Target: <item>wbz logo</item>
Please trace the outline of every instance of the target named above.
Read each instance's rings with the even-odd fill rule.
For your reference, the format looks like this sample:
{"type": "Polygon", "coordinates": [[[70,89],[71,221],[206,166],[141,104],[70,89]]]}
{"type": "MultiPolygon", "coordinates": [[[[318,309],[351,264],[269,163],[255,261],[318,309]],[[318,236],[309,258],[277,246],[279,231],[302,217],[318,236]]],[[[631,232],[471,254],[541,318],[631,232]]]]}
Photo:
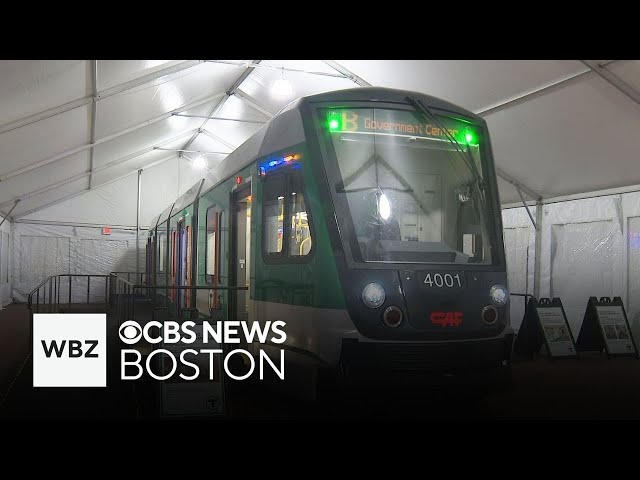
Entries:
{"type": "MultiPolygon", "coordinates": [[[[91,347],[83,353],[82,347],[83,342],[79,340],[68,340],[68,355],[71,358],[77,358],[83,356],[87,358],[99,358],[98,353],[92,353],[98,344],[98,340],[87,340],[83,343],[91,347]]],[[[46,357],[50,358],[53,353],[59,358],[64,355],[65,345],[67,344],[67,340],[63,340],[59,345],[56,340],[51,341],[50,345],[47,345],[46,340],[41,341],[46,357]]]]}
{"type": "Polygon", "coordinates": [[[106,387],[106,314],[33,314],[33,387],[106,387]]]}

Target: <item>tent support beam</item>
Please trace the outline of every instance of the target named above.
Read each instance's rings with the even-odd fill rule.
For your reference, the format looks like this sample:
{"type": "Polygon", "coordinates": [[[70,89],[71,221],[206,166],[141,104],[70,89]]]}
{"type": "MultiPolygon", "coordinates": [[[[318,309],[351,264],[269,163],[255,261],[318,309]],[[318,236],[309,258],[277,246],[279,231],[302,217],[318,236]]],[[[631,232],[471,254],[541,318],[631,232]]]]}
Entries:
{"type": "MultiPolygon", "coordinates": [[[[572,82],[591,74],[591,70],[586,70],[575,74],[571,74],[537,88],[525,92],[475,112],[477,115],[486,116],[516,105],[520,104],[538,97],[551,91],[561,86],[572,82]]],[[[616,60],[612,60],[601,63],[600,66],[603,67],[615,61],[616,60]]]]}
{"type": "Polygon", "coordinates": [[[4,181],[65,158],[98,145],[109,141],[171,117],[175,113],[188,109],[194,108],[204,104],[208,103],[217,99],[224,95],[220,93],[206,97],[201,100],[185,105],[166,113],[157,116],[128,128],[102,138],[97,140],[92,144],[86,144],[61,153],[49,158],[15,170],[0,176],[0,182],[4,181]]]}
{"type": "Polygon", "coordinates": [[[93,97],[88,96],[36,113],[11,122],[0,125],[0,135],[11,131],[46,119],[66,112],[89,104],[93,102],[93,97]]]}
{"type": "Polygon", "coordinates": [[[542,233],[543,211],[543,205],[541,201],[536,202],[536,219],[535,240],[534,276],[534,290],[533,294],[538,300],[541,295],[541,251],[542,233]]]}
{"type": "Polygon", "coordinates": [[[194,153],[204,155],[227,155],[231,152],[224,152],[216,151],[210,152],[195,150],[172,149],[168,148],[154,147],[155,150],[170,151],[188,153],[194,153]]]}
{"type": "Polygon", "coordinates": [[[519,191],[526,193],[529,197],[536,201],[542,201],[542,196],[538,193],[502,170],[502,169],[496,167],[496,174],[501,178],[515,187],[519,191]]]}
{"type": "Polygon", "coordinates": [[[350,80],[361,86],[367,87],[372,85],[357,75],[338,63],[332,60],[323,60],[323,62],[350,80]]]}
{"type": "Polygon", "coordinates": [[[226,154],[230,153],[237,148],[236,146],[232,144],[218,136],[212,133],[206,129],[200,129],[200,133],[202,133],[211,138],[217,141],[225,146],[231,150],[232,151],[226,154]]]}
{"type": "Polygon", "coordinates": [[[40,112],[2,125],[0,125],[0,134],[8,132],[72,110],[102,99],[107,98],[113,95],[124,92],[139,86],[149,83],[158,78],[185,70],[203,62],[201,59],[197,61],[186,61],[139,78],[96,93],[92,96],[84,97],[40,112]]]}
{"type": "Polygon", "coordinates": [[[259,103],[258,101],[248,94],[240,90],[236,90],[235,93],[236,96],[252,107],[262,113],[269,118],[271,118],[275,115],[273,113],[259,103]]]}
{"type": "Polygon", "coordinates": [[[199,115],[194,115],[177,113],[173,116],[192,118],[200,118],[210,120],[220,120],[237,122],[242,123],[260,124],[264,124],[266,122],[253,120],[237,119],[222,117],[211,116],[199,115]]]}
{"type": "Polygon", "coordinates": [[[235,94],[241,84],[253,71],[254,66],[259,64],[262,60],[253,60],[244,70],[240,76],[238,76],[231,86],[227,90],[224,95],[211,111],[207,118],[202,123],[199,129],[186,143],[181,149],[188,149],[204,128],[207,122],[220,111],[223,106],[230,97],[235,94]]]}
{"type": "MultiPolygon", "coordinates": [[[[100,228],[104,227],[104,224],[83,223],[77,222],[64,222],[66,221],[59,222],[55,221],[35,220],[17,220],[13,223],[20,224],[50,225],[56,225],[78,227],[100,228]]],[[[114,230],[121,230],[134,231],[136,227],[133,225],[124,225],[110,224],[109,226],[114,230]]],[[[149,230],[149,227],[141,226],[140,229],[143,230],[149,230]]]]}
{"type": "Polygon", "coordinates": [[[340,78],[346,78],[343,74],[323,72],[317,71],[312,71],[281,66],[273,65],[262,64],[258,65],[259,64],[246,65],[246,63],[241,63],[232,61],[220,60],[207,60],[207,62],[213,63],[217,63],[233,65],[240,66],[247,66],[251,68],[267,68],[276,70],[280,71],[284,71],[300,73],[305,73],[314,75],[331,77],[340,78]]]}
{"type": "Polygon", "coordinates": [[[478,111],[474,112],[478,115],[483,117],[528,101],[554,90],[563,85],[565,85],[591,74],[591,70],[586,70],[575,74],[571,74],[558,79],[537,88],[529,90],[523,93],[490,106],[478,111]]]}
{"type": "Polygon", "coordinates": [[[143,169],[139,169],[137,172],[137,201],[136,224],[136,273],[140,273],[140,244],[139,240],[140,226],[140,219],[141,197],[141,182],[143,169]]]}
{"type": "Polygon", "coordinates": [[[527,203],[526,202],[520,189],[516,187],[517,192],[519,196],[524,207],[525,208],[535,230],[536,229],[537,231],[537,226],[536,221],[535,221],[527,203]]]}
{"type": "Polygon", "coordinates": [[[0,220],[0,226],[8,219],[6,218],[11,218],[11,214],[12,212],[20,201],[20,199],[16,199],[13,206],[12,207],[6,215],[3,214],[4,216],[2,220],[1,222],[0,220]]]}
{"type": "Polygon", "coordinates": [[[611,85],[636,103],[640,105],[640,92],[612,72],[596,62],[588,60],[581,60],[581,62],[611,85]]]}
{"type": "MultiPolygon", "coordinates": [[[[89,193],[86,189],[70,194],[54,201],[37,207],[19,214],[14,217],[16,220],[49,207],[53,206],[81,195],[89,193]]],[[[94,190],[98,188],[103,187],[127,177],[137,172],[138,168],[137,169],[100,184],[95,186],[94,190]]],[[[150,168],[175,158],[175,155],[170,155],[142,167],[143,170],[150,168]]]]}
{"type": "Polygon", "coordinates": [[[157,71],[141,77],[115,86],[98,92],[97,99],[100,100],[132,89],[152,82],[157,79],[163,77],[183,71],[194,67],[204,62],[203,60],[188,60],[169,67],[163,68],[157,71]]]}
{"type": "Polygon", "coordinates": [[[97,60],[91,60],[92,80],[92,88],[93,96],[90,132],[90,143],[92,146],[90,149],[89,168],[89,173],[88,190],[91,190],[92,186],[94,163],[94,155],[95,149],[93,145],[96,140],[96,128],[97,106],[96,98],[97,96],[98,73],[97,68],[97,60]]]}
{"type": "MultiPolygon", "coordinates": [[[[162,146],[173,142],[183,137],[192,133],[196,129],[192,129],[179,135],[166,140],[154,146],[148,147],[126,156],[103,165],[94,170],[94,173],[100,172],[150,152],[162,146]]],[[[84,172],[77,175],[70,177],[20,196],[19,199],[24,200],[38,195],[62,186],[85,177],[89,175],[89,172],[84,172]]],[[[3,208],[18,199],[13,199],[6,202],[0,203],[0,208],[3,208]]]]}

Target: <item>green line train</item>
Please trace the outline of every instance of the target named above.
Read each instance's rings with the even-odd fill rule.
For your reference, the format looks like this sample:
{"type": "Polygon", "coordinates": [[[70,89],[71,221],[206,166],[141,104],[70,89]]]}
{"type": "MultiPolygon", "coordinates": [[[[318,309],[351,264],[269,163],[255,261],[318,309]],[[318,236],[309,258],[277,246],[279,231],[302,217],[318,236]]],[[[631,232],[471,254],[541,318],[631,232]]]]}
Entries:
{"type": "Polygon", "coordinates": [[[416,92],[371,87],[341,90],[303,97],[291,103],[221,162],[219,166],[163,211],[150,227],[147,249],[147,282],[156,286],[210,286],[199,290],[155,289],[173,311],[216,320],[286,321],[287,342],[283,345],[247,345],[249,352],[273,349],[273,361],[279,361],[281,348],[285,348],[286,374],[314,390],[321,371],[344,376],[366,374],[448,379],[452,382],[502,388],[510,382],[513,333],[509,320],[509,298],[497,183],[488,128],[483,118],[448,102],[416,92]],[[247,285],[247,291],[224,290],[218,287],[247,285]]]}

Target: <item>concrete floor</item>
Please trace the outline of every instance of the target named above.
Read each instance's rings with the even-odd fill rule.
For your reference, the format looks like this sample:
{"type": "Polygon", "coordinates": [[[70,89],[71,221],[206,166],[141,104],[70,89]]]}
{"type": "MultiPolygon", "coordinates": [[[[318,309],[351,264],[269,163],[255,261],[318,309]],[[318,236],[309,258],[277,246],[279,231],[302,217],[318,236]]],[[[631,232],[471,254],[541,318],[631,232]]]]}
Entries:
{"type": "Polygon", "coordinates": [[[0,310],[0,402],[2,401],[11,383],[24,363],[29,351],[29,333],[30,321],[29,312],[26,305],[10,304],[4,310],[0,310]]]}
{"type": "MultiPolygon", "coordinates": [[[[227,396],[227,418],[238,419],[354,418],[497,419],[640,419],[640,361],[633,358],[608,359],[603,355],[583,355],[580,360],[564,360],[552,362],[543,357],[530,361],[518,361],[513,364],[514,387],[512,391],[490,395],[483,398],[438,394],[425,389],[421,392],[374,389],[324,403],[303,402],[248,382],[237,382],[229,385],[227,396]]],[[[132,386],[110,381],[108,389],[79,389],[75,388],[35,389],[31,386],[31,363],[28,362],[5,399],[0,398],[0,420],[88,418],[140,418],[140,411],[135,404],[132,386]]],[[[28,351],[29,325],[28,309],[23,305],[12,305],[0,313],[0,392],[5,392],[24,363],[28,351]]]]}

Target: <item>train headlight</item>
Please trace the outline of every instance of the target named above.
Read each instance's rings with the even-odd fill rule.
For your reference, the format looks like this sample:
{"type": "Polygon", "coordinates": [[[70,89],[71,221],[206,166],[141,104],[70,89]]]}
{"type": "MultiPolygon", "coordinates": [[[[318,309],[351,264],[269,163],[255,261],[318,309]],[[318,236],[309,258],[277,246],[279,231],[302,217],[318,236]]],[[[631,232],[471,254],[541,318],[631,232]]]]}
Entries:
{"type": "Polygon", "coordinates": [[[376,283],[368,283],[364,288],[362,292],[362,298],[365,305],[371,308],[377,308],[381,306],[384,302],[386,296],[384,288],[380,285],[376,283]]]}
{"type": "Polygon", "coordinates": [[[509,293],[507,289],[503,285],[497,284],[492,286],[490,290],[490,297],[491,301],[495,306],[499,307],[503,307],[508,301],[509,297],[509,293]]]}

